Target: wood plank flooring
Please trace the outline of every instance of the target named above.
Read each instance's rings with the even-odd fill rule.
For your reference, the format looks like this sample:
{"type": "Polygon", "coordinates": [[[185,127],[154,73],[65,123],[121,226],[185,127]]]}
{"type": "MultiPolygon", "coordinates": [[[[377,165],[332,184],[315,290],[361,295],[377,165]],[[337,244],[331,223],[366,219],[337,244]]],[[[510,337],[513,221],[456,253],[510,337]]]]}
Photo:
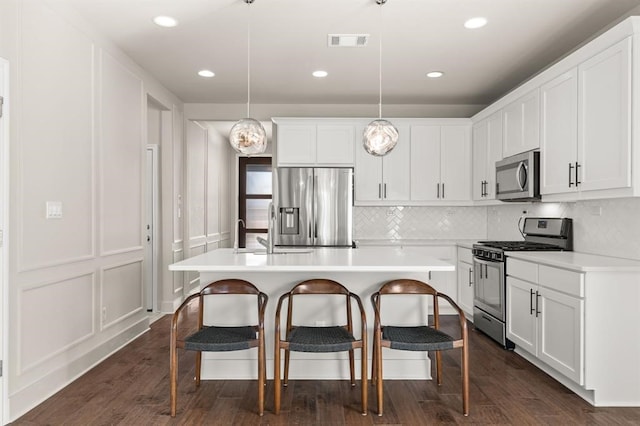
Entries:
{"type": "Polygon", "coordinates": [[[461,392],[459,374],[460,351],[444,352],[444,383],[439,387],[432,381],[385,381],[385,414],[380,417],[375,414],[375,391],[370,387],[369,415],[360,415],[359,388],[350,388],[348,381],[291,381],[289,386],[282,394],[282,410],[279,416],[273,414],[273,388],[270,380],[267,387],[264,417],[257,416],[256,381],[204,381],[197,391],[192,380],[194,370],[193,353],[180,351],[177,417],[173,419],[169,416],[169,331],[170,317],[166,316],[152,324],[151,330],[13,423],[17,425],[296,425],[416,425],[437,424],[568,425],[640,425],[640,408],[597,408],[593,407],[513,352],[503,350],[487,337],[471,328],[470,337],[470,416],[462,417],[461,392]]]}

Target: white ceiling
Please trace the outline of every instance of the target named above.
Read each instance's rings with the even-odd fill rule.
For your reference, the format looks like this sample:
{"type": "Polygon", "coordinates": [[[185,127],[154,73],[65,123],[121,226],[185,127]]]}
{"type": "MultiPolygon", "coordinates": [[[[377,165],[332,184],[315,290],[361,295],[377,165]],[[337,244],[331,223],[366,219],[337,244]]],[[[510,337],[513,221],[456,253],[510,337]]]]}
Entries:
{"type": "Polygon", "coordinates": [[[378,104],[378,85],[379,39],[382,25],[383,104],[489,104],[640,5],[640,0],[389,0],[382,8],[372,0],[256,0],[250,7],[242,0],[51,0],[73,6],[100,32],[105,35],[182,100],[189,103],[245,103],[247,99],[247,22],[251,16],[251,102],[269,104],[378,104]],[[328,33],[365,33],[371,35],[368,46],[363,48],[327,48],[328,33]],[[467,30],[462,26],[465,19],[483,15],[490,22],[482,30],[467,30]],[[171,15],[180,22],[176,28],[161,28],[151,22],[156,15],[171,15]],[[204,67],[213,70],[217,76],[207,79],[197,76],[196,72],[204,67]],[[424,75],[431,70],[445,71],[445,77],[430,80],[424,75]],[[323,79],[312,78],[311,72],[318,69],[328,70],[329,76],[323,79]]]}

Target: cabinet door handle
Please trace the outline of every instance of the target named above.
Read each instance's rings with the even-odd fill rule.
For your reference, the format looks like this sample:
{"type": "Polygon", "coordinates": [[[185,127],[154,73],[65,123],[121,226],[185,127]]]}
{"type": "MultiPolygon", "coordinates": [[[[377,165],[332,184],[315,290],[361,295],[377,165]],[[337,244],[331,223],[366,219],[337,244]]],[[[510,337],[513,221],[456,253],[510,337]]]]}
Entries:
{"type": "Polygon", "coordinates": [[[440,198],[440,185],[441,184],[437,183],[437,198],[440,198]]]}
{"type": "Polygon", "coordinates": [[[576,188],[580,183],[581,185],[581,181],[579,179],[579,168],[581,168],[581,166],[577,161],[575,164],[575,182],[576,188]]]}
{"type": "Polygon", "coordinates": [[[444,200],[445,196],[445,185],[446,184],[442,183],[442,197],[444,200]]]}
{"type": "Polygon", "coordinates": [[[484,197],[484,187],[485,181],[481,181],[481,197],[484,197]]]}
{"type": "Polygon", "coordinates": [[[471,287],[472,283],[472,268],[469,268],[469,277],[468,281],[469,283],[469,287],[471,287]]]}
{"type": "Polygon", "coordinates": [[[571,188],[573,184],[572,179],[573,164],[571,163],[569,163],[569,187],[571,188]]]}
{"type": "Polygon", "coordinates": [[[534,311],[533,302],[533,297],[534,293],[533,289],[530,289],[530,315],[533,315],[535,310],[534,311]]]}
{"type": "Polygon", "coordinates": [[[388,198],[387,197],[387,186],[385,182],[383,186],[384,188],[384,199],[388,198]]]}
{"type": "Polygon", "coordinates": [[[429,271],[428,274],[428,280],[431,281],[431,277],[432,277],[431,271],[429,271]]]}
{"type": "Polygon", "coordinates": [[[539,309],[539,299],[540,295],[538,291],[536,291],[536,317],[538,317],[541,312],[539,309]]]}
{"type": "Polygon", "coordinates": [[[479,272],[479,278],[482,279],[483,277],[483,265],[481,264],[479,264],[480,269],[479,272]]]}
{"type": "Polygon", "coordinates": [[[383,184],[379,183],[379,199],[383,198],[382,197],[382,185],[383,184]]]}

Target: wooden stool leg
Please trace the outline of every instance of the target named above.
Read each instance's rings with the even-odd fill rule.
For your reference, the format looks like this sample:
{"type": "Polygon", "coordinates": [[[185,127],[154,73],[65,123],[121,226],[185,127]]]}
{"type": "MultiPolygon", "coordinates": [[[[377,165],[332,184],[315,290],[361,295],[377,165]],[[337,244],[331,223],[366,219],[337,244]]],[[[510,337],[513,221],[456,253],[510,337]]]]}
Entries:
{"type": "Polygon", "coordinates": [[[383,416],[383,369],[382,348],[381,341],[377,338],[374,349],[376,356],[376,382],[377,400],[377,404],[378,416],[383,416]]]}
{"type": "Polygon", "coordinates": [[[361,382],[362,390],[361,388],[362,408],[362,415],[367,415],[368,407],[368,382],[367,378],[368,374],[367,363],[367,353],[366,346],[363,346],[361,350],[361,382]]]}
{"type": "Polygon", "coordinates": [[[177,366],[178,362],[177,355],[177,349],[173,344],[170,349],[170,411],[171,417],[176,417],[177,395],[177,366]]]}
{"type": "Polygon", "coordinates": [[[202,357],[202,353],[203,352],[199,351],[196,354],[195,375],[195,381],[196,387],[199,387],[201,383],[201,369],[202,357]]]}
{"type": "Polygon", "coordinates": [[[355,365],[354,350],[352,349],[353,350],[349,350],[349,357],[350,377],[350,382],[352,387],[355,387],[356,383],[355,382],[355,365]]]}
{"type": "Polygon", "coordinates": [[[440,351],[436,351],[436,368],[437,380],[437,384],[440,385],[442,384],[442,376],[441,363],[442,365],[441,358],[441,353],[440,351]]]}
{"type": "Polygon", "coordinates": [[[284,349],[285,356],[284,365],[284,377],[283,386],[286,387],[288,386],[289,368],[290,355],[290,351],[288,349],[284,349]]]}
{"type": "Polygon", "coordinates": [[[278,415],[280,411],[281,395],[281,389],[280,366],[280,347],[276,344],[275,352],[274,357],[274,413],[278,415]]]}
{"type": "Polygon", "coordinates": [[[469,363],[468,354],[468,348],[465,344],[462,349],[462,384],[463,396],[462,394],[463,402],[463,415],[468,417],[469,413],[469,374],[468,367],[469,363]]]}
{"type": "Polygon", "coordinates": [[[265,358],[263,350],[264,350],[264,344],[260,344],[258,348],[258,412],[260,416],[263,416],[264,409],[265,377],[265,358]]]}

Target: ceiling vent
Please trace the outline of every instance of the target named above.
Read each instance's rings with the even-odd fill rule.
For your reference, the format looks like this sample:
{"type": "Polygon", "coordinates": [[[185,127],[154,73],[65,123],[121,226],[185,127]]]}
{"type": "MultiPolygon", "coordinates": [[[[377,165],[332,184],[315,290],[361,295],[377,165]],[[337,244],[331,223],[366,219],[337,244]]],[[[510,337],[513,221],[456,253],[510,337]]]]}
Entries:
{"type": "Polygon", "coordinates": [[[369,38],[369,34],[328,34],[328,47],[365,47],[367,44],[369,38]]]}

